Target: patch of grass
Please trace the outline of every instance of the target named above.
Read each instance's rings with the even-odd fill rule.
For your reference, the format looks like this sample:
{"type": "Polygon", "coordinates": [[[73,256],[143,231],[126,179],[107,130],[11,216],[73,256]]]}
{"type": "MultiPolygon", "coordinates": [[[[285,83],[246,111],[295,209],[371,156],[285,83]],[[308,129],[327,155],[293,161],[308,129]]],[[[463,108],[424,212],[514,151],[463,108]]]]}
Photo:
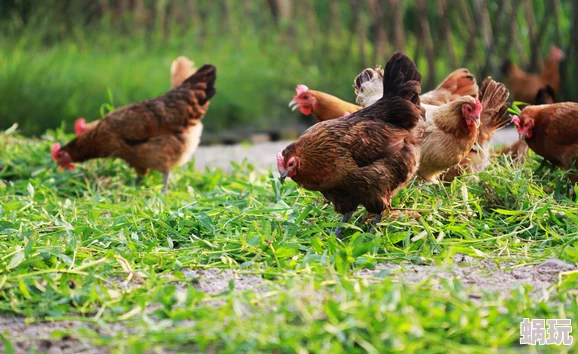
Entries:
{"type": "MultiPolygon", "coordinates": [[[[82,320],[91,326],[52,333],[54,337],[71,335],[84,342],[105,346],[119,352],[142,352],[148,350],[251,352],[477,352],[519,350],[519,324],[522,318],[578,318],[576,272],[560,275],[560,281],[545,293],[532,296],[530,287],[520,287],[508,294],[484,294],[480,300],[470,299],[467,287],[456,280],[446,280],[435,286],[429,279],[417,284],[401,284],[380,271],[372,278],[360,276],[356,271],[375,268],[379,263],[407,261],[434,265],[449,264],[456,253],[518,264],[538,264],[551,257],[578,263],[578,206],[566,196],[570,185],[561,171],[534,172],[540,163],[534,158],[522,166],[512,166],[506,158],[498,158],[488,171],[476,176],[463,176],[448,186],[412,184],[400,192],[393,203],[397,208],[416,209],[383,220],[376,235],[364,233],[366,212],[359,209],[341,242],[331,233],[340,219],[320,195],[298,188],[293,182],[280,186],[275,176],[241,162],[229,175],[218,170],[194,171],[192,165],[174,172],[168,195],[161,195],[161,175],[152,173],[141,187],[132,187],[134,174],[123,162],[110,160],[85,163],[73,171],[58,171],[48,152],[53,142],[71,138],[58,129],[38,139],[24,138],[13,132],[0,134],[0,270],[0,311],[25,316],[29,322],[82,320]],[[255,289],[237,291],[235,278],[230,281],[229,290],[215,294],[202,291],[197,285],[199,272],[212,267],[262,278],[265,282],[255,289]]],[[[563,349],[555,346],[539,348],[553,353],[563,349]]]]}

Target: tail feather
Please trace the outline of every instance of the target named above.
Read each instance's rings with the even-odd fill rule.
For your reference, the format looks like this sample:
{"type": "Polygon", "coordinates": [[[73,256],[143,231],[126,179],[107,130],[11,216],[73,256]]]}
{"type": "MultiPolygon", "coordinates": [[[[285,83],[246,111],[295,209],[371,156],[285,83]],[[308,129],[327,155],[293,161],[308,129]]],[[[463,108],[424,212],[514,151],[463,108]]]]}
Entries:
{"type": "Polygon", "coordinates": [[[435,90],[425,93],[422,97],[422,103],[424,103],[437,106],[445,104],[453,101],[460,97],[467,96],[477,96],[478,92],[478,86],[475,77],[470,73],[468,69],[462,68],[456,70],[447,76],[435,90]]]}
{"type": "Polygon", "coordinates": [[[481,119],[482,126],[481,124],[478,142],[483,145],[488,142],[493,136],[496,131],[511,123],[512,119],[507,113],[509,105],[507,101],[510,93],[504,84],[494,81],[491,77],[487,77],[482,83],[480,90],[480,98],[483,108],[481,119]]]}
{"type": "Polygon", "coordinates": [[[354,87],[356,95],[356,103],[364,107],[370,106],[382,97],[383,91],[383,71],[378,65],[375,70],[370,68],[364,69],[354,80],[354,87]]]}
{"type": "Polygon", "coordinates": [[[515,65],[511,60],[507,59],[509,60],[505,60],[502,65],[501,70],[502,75],[506,76],[510,76],[509,75],[514,68],[515,65]]]}
{"type": "Polygon", "coordinates": [[[548,85],[546,85],[546,86],[540,89],[537,94],[535,100],[535,105],[551,104],[555,102],[556,100],[556,95],[554,90],[552,86],[548,85]]]}
{"type": "Polygon", "coordinates": [[[381,109],[387,112],[383,117],[386,122],[408,130],[416,127],[421,118],[424,111],[420,104],[421,82],[422,75],[418,72],[415,64],[411,59],[401,52],[397,52],[391,56],[384,69],[383,74],[383,97],[373,106],[381,106],[381,109]]]}
{"type": "Polygon", "coordinates": [[[385,100],[390,97],[398,96],[410,101],[419,107],[420,103],[421,83],[422,76],[418,71],[414,62],[404,54],[400,52],[396,52],[391,57],[384,68],[383,77],[383,95],[382,100],[385,100]]]}
{"type": "Polygon", "coordinates": [[[215,66],[209,64],[205,64],[194,74],[184,81],[182,85],[178,86],[175,90],[179,90],[183,89],[190,90],[201,90],[205,91],[205,97],[199,100],[199,105],[204,105],[208,101],[216,94],[216,90],[215,86],[217,70],[215,66]]]}

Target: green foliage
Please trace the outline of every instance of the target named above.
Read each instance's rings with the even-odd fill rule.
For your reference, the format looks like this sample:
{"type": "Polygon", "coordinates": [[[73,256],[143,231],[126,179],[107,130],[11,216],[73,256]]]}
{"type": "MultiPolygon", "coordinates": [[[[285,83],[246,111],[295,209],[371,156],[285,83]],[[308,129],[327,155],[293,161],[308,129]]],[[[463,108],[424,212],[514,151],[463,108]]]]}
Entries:
{"type": "MultiPolygon", "coordinates": [[[[518,287],[506,296],[488,293],[472,300],[467,287],[455,278],[436,285],[431,278],[412,284],[395,281],[390,272],[382,271],[369,279],[356,271],[375,268],[379,263],[408,261],[420,264],[447,265],[456,252],[511,265],[536,264],[553,257],[572,263],[578,263],[578,206],[566,197],[569,186],[562,171],[533,172],[540,164],[532,157],[525,165],[513,167],[506,158],[497,159],[488,171],[476,176],[463,176],[448,186],[412,183],[395,198],[394,207],[411,209],[382,221],[376,236],[363,232],[366,213],[359,209],[341,242],[331,233],[339,218],[319,194],[306,191],[289,182],[281,186],[274,175],[261,172],[244,163],[235,167],[230,175],[216,169],[198,173],[190,166],[174,172],[168,195],[161,195],[160,175],[153,173],[140,188],[132,186],[134,174],[123,162],[110,160],[85,163],[72,171],[58,171],[49,154],[51,143],[71,138],[58,129],[38,140],[26,139],[12,132],[0,134],[0,284],[0,311],[26,316],[29,321],[78,319],[92,326],[53,332],[53,338],[69,336],[121,352],[141,352],[168,349],[183,352],[477,352],[518,350],[519,324],[522,318],[578,318],[575,271],[560,276],[560,282],[538,297],[530,287],[518,287]],[[227,290],[211,295],[195,286],[202,269],[217,268],[266,279],[265,285],[244,292],[232,279],[227,290]]],[[[558,352],[559,347],[542,347],[543,351],[558,352]]],[[[2,334],[1,340],[9,344],[11,338],[2,334]]]]}
{"type": "MultiPolygon", "coordinates": [[[[101,103],[108,100],[108,90],[112,90],[116,107],[157,96],[169,89],[169,69],[171,61],[179,55],[189,56],[198,65],[211,62],[219,68],[218,91],[205,121],[206,133],[215,134],[225,131],[241,134],[250,131],[283,127],[292,131],[299,115],[286,109],[296,85],[302,83],[353,102],[352,79],[365,67],[383,63],[394,50],[404,50],[416,61],[424,78],[424,90],[433,88],[452,68],[447,54],[453,51],[457,59],[455,66],[466,66],[478,76],[490,74],[498,79],[501,62],[508,57],[526,67],[529,53],[525,13],[520,9],[512,19],[504,18],[497,24],[500,1],[491,1],[488,7],[496,46],[495,54],[487,58],[483,40],[474,40],[472,54],[468,59],[466,48],[472,35],[465,24],[474,14],[464,14],[460,6],[449,8],[452,45],[443,41],[441,19],[433,2],[427,6],[427,18],[430,23],[435,59],[425,57],[423,40],[418,36],[421,21],[412,2],[403,3],[405,35],[402,48],[394,45],[393,13],[386,8],[384,26],[388,38],[383,57],[377,57],[376,26],[373,14],[366,5],[360,5],[357,21],[352,1],[340,0],[333,14],[330,10],[332,2],[325,0],[301,2],[294,9],[292,17],[275,20],[266,1],[180,1],[139,1],[147,12],[142,15],[126,4],[137,4],[131,1],[100,1],[82,0],[67,2],[50,0],[37,3],[26,1],[1,2],[0,7],[0,114],[0,129],[6,129],[17,121],[23,134],[39,136],[48,129],[55,129],[65,122],[67,131],[71,131],[75,118],[84,117],[89,121],[100,117],[101,103]],[[512,43],[508,23],[513,20],[521,27],[518,42],[512,43]],[[435,60],[433,80],[428,76],[429,60],[435,60]],[[191,2],[197,5],[194,10],[188,7],[191,2]],[[179,11],[170,12],[175,5],[179,11]]],[[[551,44],[559,44],[565,51],[569,45],[571,7],[569,2],[561,4],[560,19],[554,19],[542,1],[533,1],[536,20],[544,30],[539,47],[542,55],[547,53],[551,44]]],[[[562,99],[571,100],[577,97],[574,86],[566,79],[574,68],[573,60],[564,65],[562,99]]],[[[466,7],[474,12],[473,0],[466,7]]]]}

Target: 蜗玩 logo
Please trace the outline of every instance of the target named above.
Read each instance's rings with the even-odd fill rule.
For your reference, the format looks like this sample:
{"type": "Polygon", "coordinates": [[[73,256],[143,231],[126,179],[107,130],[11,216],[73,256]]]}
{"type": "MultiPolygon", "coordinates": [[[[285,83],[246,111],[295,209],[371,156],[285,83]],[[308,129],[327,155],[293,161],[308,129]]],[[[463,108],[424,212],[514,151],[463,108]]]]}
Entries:
{"type": "Polygon", "coordinates": [[[524,318],[520,325],[520,344],[525,345],[572,345],[573,342],[571,319],[550,319],[546,320],[542,319],[534,319],[524,318]]]}

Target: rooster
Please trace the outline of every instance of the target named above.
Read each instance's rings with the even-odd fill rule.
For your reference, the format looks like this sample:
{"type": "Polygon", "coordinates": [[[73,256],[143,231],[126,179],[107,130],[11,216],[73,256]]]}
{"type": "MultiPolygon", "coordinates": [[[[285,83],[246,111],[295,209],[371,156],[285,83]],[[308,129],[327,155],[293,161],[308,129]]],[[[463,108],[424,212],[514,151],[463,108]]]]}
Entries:
{"type": "Polygon", "coordinates": [[[103,117],[94,128],[85,132],[61,148],[59,144],[55,144],[52,149],[52,155],[59,165],[65,168],[73,168],[72,162],[83,162],[95,158],[118,157],[126,161],[137,173],[136,185],[152,169],[163,172],[163,192],[167,191],[169,172],[171,168],[187,163],[192,157],[199,143],[202,130],[201,120],[209,107],[209,101],[215,94],[216,68],[211,65],[205,65],[180,85],[159,97],[119,108],[103,117]]]}
{"type": "MultiPolygon", "coordinates": [[[[448,75],[436,89],[428,92],[420,96],[421,105],[439,106],[455,100],[463,96],[477,96],[478,92],[478,86],[474,76],[466,69],[462,68],[455,71],[448,75]]],[[[357,97],[355,101],[363,107],[367,107],[377,101],[382,95],[383,70],[379,66],[374,69],[368,68],[362,71],[354,80],[354,87],[357,97]]]]}
{"type": "Polygon", "coordinates": [[[553,165],[564,169],[570,171],[569,177],[573,184],[578,183],[578,103],[569,102],[545,105],[533,106],[524,107],[519,116],[514,116],[513,121],[517,128],[519,135],[535,153],[541,156],[553,165]]]}
{"type": "Polygon", "coordinates": [[[541,89],[548,89],[548,94],[553,100],[558,93],[560,86],[560,81],[559,64],[564,58],[564,54],[560,48],[553,46],[549,55],[545,62],[541,73],[538,75],[529,74],[523,71],[515,64],[509,61],[505,62],[502,68],[502,72],[505,78],[505,83],[509,90],[514,101],[521,101],[530,104],[535,104],[537,95],[541,89]],[[550,86],[549,90],[546,86],[550,86]]]}
{"type": "Polygon", "coordinates": [[[319,122],[333,119],[345,116],[360,110],[362,107],[349,103],[329,94],[320,91],[310,90],[306,85],[298,85],[296,88],[296,94],[288,105],[294,110],[298,108],[303,115],[313,115],[319,122]]]}
{"type": "MultiPolygon", "coordinates": [[[[419,95],[421,90],[421,76],[412,60],[402,53],[395,53],[389,60],[384,70],[383,97],[372,106],[356,112],[348,116],[318,123],[310,128],[295,142],[286,147],[276,158],[281,182],[288,176],[302,187],[311,190],[319,191],[334,205],[335,211],[343,215],[342,222],[347,222],[360,203],[370,212],[377,215],[372,224],[372,232],[385,211],[390,208],[392,197],[413,177],[418,165],[420,132],[418,125],[421,115],[419,95]]],[[[341,237],[343,229],[337,228],[336,237],[341,237]]]]}
{"type": "MultiPolygon", "coordinates": [[[[183,56],[179,56],[172,62],[171,67],[171,88],[175,88],[182,83],[189,77],[194,74],[197,70],[194,66],[194,62],[183,56]]],[[[75,134],[78,136],[85,132],[94,128],[98,124],[98,120],[87,123],[86,122],[85,118],[80,118],[75,121],[74,128],[75,134]]]]}
{"type": "Polygon", "coordinates": [[[506,87],[501,83],[495,81],[490,76],[482,82],[480,89],[480,100],[483,108],[480,119],[481,124],[478,130],[477,144],[458,165],[451,168],[442,178],[446,181],[451,181],[455,177],[464,173],[478,173],[483,171],[490,165],[490,142],[495,132],[500,129],[511,123],[512,119],[507,113],[509,105],[507,101],[509,93],[506,87]]]}

